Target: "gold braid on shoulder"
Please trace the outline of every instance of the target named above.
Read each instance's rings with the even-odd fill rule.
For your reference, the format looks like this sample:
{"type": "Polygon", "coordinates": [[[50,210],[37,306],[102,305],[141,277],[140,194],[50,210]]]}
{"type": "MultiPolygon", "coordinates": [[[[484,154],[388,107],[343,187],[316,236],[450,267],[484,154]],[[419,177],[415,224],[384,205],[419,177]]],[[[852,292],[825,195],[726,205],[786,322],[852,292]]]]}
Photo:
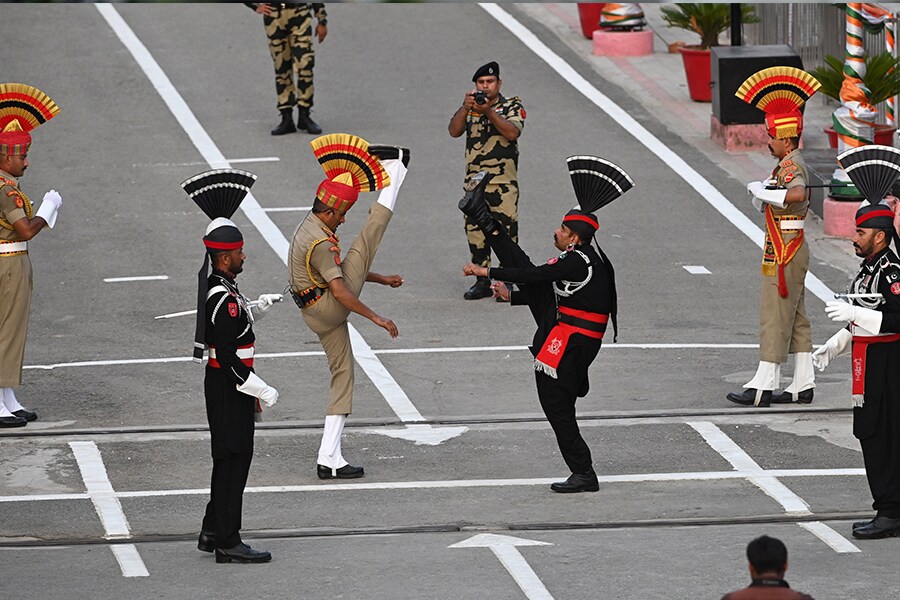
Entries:
{"type": "MultiPolygon", "coordinates": [[[[6,191],[5,194],[9,197],[14,197],[18,196],[22,201],[22,207],[28,219],[32,219],[34,212],[32,203],[25,193],[17,188],[15,182],[0,177],[0,188],[4,188],[7,186],[14,188],[10,191],[6,191]]],[[[11,224],[1,217],[0,218],[0,227],[9,230],[14,230],[14,228],[11,224]]]]}

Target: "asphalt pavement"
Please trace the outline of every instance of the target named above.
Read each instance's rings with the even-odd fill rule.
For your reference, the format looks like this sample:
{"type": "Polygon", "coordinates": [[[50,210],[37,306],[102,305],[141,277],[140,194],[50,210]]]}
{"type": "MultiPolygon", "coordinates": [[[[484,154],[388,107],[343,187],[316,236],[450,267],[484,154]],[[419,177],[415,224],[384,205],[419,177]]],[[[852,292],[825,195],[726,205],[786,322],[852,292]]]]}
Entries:
{"type": "MultiPolygon", "coordinates": [[[[818,598],[890,598],[900,592],[895,541],[860,542],[850,538],[850,521],[870,514],[870,500],[849,410],[849,359],[839,359],[818,379],[814,404],[761,410],[735,407],[723,397],[750,379],[757,362],[760,217],[745,200],[746,173],[772,159],[722,156],[680,131],[682,121],[637,95],[621,75],[635,64],[591,57],[573,31],[571,5],[329,5],[329,36],[316,50],[314,119],[328,132],[350,131],[372,142],[410,146],[411,168],[373,270],[405,276],[399,289],[366,286],[361,298],[401,329],[396,341],[366,320],[351,316],[357,365],[354,405],[344,442],[344,456],[367,469],[366,479],[337,483],[320,482],[313,473],[328,389],[327,365],[317,341],[288,300],[257,325],[257,370],[282,396],[262,417],[244,507],[244,539],[274,552],[270,565],[220,565],[194,548],[211,473],[200,367],[190,362],[194,318],[153,319],[193,308],[206,219],[179,187],[180,181],[208,168],[230,165],[259,175],[252,198],[234,218],[244,233],[248,261],[237,282],[247,296],[281,291],[286,284],[285,247],[323,175],[302,133],[273,138],[268,131],[277,123],[271,65],[259,17],[241,5],[51,5],[3,6],[4,80],[28,82],[49,94],[62,108],[59,117],[37,130],[22,188],[35,200],[52,187],[65,198],[58,225],[29,244],[36,286],[20,399],[41,418],[23,429],[1,431],[0,595],[25,599],[256,596],[315,598],[712,598],[748,583],[744,547],[763,532],[782,538],[790,550],[789,582],[818,598]],[[520,95],[528,113],[520,147],[520,239],[536,263],[554,256],[551,234],[574,200],[564,158],[589,153],[613,160],[634,178],[636,188],[600,212],[600,242],[616,267],[621,321],[618,344],[606,343],[591,370],[591,393],[577,404],[601,483],[600,493],[560,496],[547,487],[568,474],[537,402],[528,349],[534,328],[526,311],[490,300],[464,301],[467,248],[459,210],[465,148],[445,131],[477,65],[499,61],[505,95],[520,95]]],[[[837,240],[815,242],[806,303],[817,345],[837,330],[823,312],[823,297],[846,286],[852,266],[837,240]]],[[[338,232],[348,247],[374,197],[362,197],[338,232]]],[[[659,54],[656,69],[671,72],[671,56],[659,54]]]]}

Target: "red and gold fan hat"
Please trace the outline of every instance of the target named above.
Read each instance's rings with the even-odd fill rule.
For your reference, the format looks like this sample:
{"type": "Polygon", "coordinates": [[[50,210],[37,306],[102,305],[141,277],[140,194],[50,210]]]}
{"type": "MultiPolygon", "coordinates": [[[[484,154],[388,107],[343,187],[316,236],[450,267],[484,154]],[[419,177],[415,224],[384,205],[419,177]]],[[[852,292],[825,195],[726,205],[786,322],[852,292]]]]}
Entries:
{"type": "Polygon", "coordinates": [[[331,208],[344,212],[348,211],[356,201],[359,193],[380,190],[390,185],[390,178],[378,159],[368,152],[369,143],[361,138],[350,134],[339,133],[325,135],[310,142],[312,149],[326,176],[317,189],[316,199],[331,208]]]}
{"type": "Polygon", "coordinates": [[[735,95],[742,100],[758,108],[766,113],[765,119],[768,132],[771,136],[780,139],[798,137],[802,134],[803,118],[800,108],[820,88],[820,83],[809,73],[795,67],[779,66],[761,70],[747,78],[739,88],[735,95]]]}
{"type": "Polygon", "coordinates": [[[27,154],[32,141],[29,131],[53,118],[59,111],[58,106],[45,94],[36,88],[28,85],[17,83],[2,83],[0,87],[0,155],[17,156],[27,154]]]}

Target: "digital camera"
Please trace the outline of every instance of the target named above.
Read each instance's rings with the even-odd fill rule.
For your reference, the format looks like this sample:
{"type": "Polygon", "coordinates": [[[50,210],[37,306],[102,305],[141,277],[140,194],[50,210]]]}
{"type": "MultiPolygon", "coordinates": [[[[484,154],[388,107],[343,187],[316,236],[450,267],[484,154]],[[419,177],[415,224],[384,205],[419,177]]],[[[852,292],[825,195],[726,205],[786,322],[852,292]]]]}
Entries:
{"type": "Polygon", "coordinates": [[[474,93],[474,100],[477,104],[482,105],[487,102],[487,91],[479,90],[474,93]]]}

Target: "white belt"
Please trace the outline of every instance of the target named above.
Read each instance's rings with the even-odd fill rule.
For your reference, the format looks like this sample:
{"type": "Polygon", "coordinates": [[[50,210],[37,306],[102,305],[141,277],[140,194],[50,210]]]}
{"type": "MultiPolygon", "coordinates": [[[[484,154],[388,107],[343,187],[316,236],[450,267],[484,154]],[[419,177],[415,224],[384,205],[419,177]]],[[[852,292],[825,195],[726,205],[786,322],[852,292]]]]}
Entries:
{"type": "Polygon", "coordinates": [[[780,220],[780,229],[783,231],[796,230],[800,230],[804,229],[805,220],[780,220]]]}
{"type": "Polygon", "coordinates": [[[14,242],[0,242],[0,255],[16,252],[23,252],[27,251],[27,241],[16,241],[14,242]]]}
{"type": "MultiPolygon", "coordinates": [[[[250,359],[254,357],[254,353],[255,347],[252,346],[248,348],[239,348],[236,350],[236,354],[239,359],[250,359]]],[[[209,358],[213,359],[217,358],[215,348],[209,347],[209,358]]]]}

